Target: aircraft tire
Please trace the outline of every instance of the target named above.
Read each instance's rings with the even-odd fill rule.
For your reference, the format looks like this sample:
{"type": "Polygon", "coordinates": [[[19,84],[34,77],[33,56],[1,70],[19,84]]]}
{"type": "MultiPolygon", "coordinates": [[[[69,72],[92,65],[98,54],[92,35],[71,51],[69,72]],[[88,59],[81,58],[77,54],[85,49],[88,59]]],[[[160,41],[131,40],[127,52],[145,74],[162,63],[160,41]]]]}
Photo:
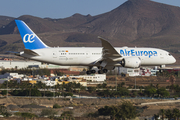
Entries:
{"type": "Polygon", "coordinates": [[[96,73],[96,70],[91,70],[91,73],[94,74],[96,73]]]}
{"type": "Polygon", "coordinates": [[[103,69],[103,73],[107,73],[108,70],[107,69],[103,69]]]}
{"type": "Polygon", "coordinates": [[[91,74],[91,71],[86,71],[86,74],[89,75],[91,74]]]}
{"type": "Polygon", "coordinates": [[[103,74],[103,70],[98,70],[98,74],[103,74]]]}

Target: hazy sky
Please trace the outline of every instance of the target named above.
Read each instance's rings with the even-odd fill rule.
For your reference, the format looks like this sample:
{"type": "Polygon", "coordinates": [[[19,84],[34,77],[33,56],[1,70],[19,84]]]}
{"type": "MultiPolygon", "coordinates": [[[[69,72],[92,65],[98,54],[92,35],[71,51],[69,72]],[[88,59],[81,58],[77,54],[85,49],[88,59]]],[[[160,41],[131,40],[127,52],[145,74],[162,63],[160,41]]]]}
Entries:
{"type": "MultiPolygon", "coordinates": [[[[83,15],[87,15],[89,14],[93,16],[96,15],[104,13],[110,11],[119,6],[123,3],[127,1],[128,0],[0,0],[0,15],[14,17],[18,17],[22,15],[31,15],[43,18],[47,17],[54,18],[64,18],[69,17],[76,13],[79,13],[83,15]]],[[[162,3],[180,7],[180,0],[152,0],[154,1],[162,3]]]]}

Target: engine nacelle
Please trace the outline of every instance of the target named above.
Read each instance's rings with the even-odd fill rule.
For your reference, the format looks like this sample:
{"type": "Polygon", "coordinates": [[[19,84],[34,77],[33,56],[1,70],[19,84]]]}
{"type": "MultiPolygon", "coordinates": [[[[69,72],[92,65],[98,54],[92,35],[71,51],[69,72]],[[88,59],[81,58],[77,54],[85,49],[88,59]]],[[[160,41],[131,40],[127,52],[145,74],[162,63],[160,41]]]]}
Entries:
{"type": "Polygon", "coordinates": [[[139,68],[141,66],[141,62],[140,58],[136,57],[126,57],[125,59],[124,57],[121,63],[121,64],[123,67],[132,68],[139,68]]]}

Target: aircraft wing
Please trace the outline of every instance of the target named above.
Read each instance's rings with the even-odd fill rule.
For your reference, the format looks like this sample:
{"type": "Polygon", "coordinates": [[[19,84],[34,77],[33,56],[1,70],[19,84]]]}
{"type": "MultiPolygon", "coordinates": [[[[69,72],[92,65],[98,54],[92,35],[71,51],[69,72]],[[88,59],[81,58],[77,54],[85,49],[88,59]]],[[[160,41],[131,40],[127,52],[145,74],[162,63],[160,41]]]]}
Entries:
{"type": "Polygon", "coordinates": [[[122,57],[114,48],[108,41],[99,36],[97,37],[101,40],[103,49],[102,50],[103,54],[103,58],[117,58],[118,56],[118,58],[121,57],[122,57]]]}
{"type": "Polygon", "coordinates": [[[98,36],[99,40],[100,39],[102,43],[102,57],[96,61],[95,60],[94,64],[98,65],[99,62],[100,64],[101,67],[105,67],[113,64],[115,64],[118,62],[115,60],[121,61],[122,56],[119,54],[109,42],[101,37],[98,36]]]}

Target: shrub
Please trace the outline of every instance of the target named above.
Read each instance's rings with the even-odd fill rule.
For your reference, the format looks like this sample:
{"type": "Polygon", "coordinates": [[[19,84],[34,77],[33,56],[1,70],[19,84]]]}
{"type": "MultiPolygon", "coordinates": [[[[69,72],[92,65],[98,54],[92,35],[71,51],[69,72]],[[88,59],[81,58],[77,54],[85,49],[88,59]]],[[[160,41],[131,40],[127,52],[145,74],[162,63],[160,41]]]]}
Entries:
{"type": "Polygon", "coordinates": [[[47,91],[46,90],[45,96],[49,97],[53,97],[54,96],[53,92],[47,91]]]}
{"type": "Polygon", "coordinates": [[[65,111],[60,115],[63,116],[72,116],[73,112],[71,111],[65,111]]]}
{"type": "Polygon", "coordinates": [[[88,92],[91,93],[96,91],[96,87],[88,87],[88,92]]]}
{"type": "Polygon", "coordinates": [[[21,116],[21,112],[17,112],[13,114],[16,116],[21,116]]]}
{"type": "Polygon", "coordinates": [[[4,116],[4,117],[8,117],[12,115],[8,112],[6,107],[1,105],[0,108],[0,114],[4,116]]]}
{"type": "MultiPolygon", "coordinates": [[[[13,90],[12,95],[17,96],[29,96],[30,90],[28,89],[24,90],[13,90]]],[[[32,90],[31,88],[31,96],[41,96],[41,92],[37,89],[33,88],[32,90]]]]}
{"type": "Polygon", "coordinates": [[[49,116],[54,116],[57,112],[52,109],[43,109],[41,113],[41,116],[46,116],[51,117],[49,116]]]}
{"type": "Polygon", "coordinates": [[[56,104],[53,105],[53,108],[61,108],[61,106],[56,103],[56,104]]]}
{"type": "Polygon", "coordinates": [[[70,96],[72,97],[73,95],[74,94],[70,92],[66,93],[65,92],[61,94],[65,96],[63,97],[70,96]]]}
{"type": "Polygon", "coordinates": [[[20,92],[20,90],[13,90],[13,92],[11,94],[15,96],[18,96],[20,92]]]}
{"type": "Polygon", "coordinates": [[[6,95],[7,94],[7,90],[3,90],[1,93],[2,95],[6,95]]]}
{"type": "Polygon", "coordinates": [[[31,113],[23,112],[25,113],[21,113],[22,118],[23,117],[30,118],[37,117],[37,115],[31,113]]]}

